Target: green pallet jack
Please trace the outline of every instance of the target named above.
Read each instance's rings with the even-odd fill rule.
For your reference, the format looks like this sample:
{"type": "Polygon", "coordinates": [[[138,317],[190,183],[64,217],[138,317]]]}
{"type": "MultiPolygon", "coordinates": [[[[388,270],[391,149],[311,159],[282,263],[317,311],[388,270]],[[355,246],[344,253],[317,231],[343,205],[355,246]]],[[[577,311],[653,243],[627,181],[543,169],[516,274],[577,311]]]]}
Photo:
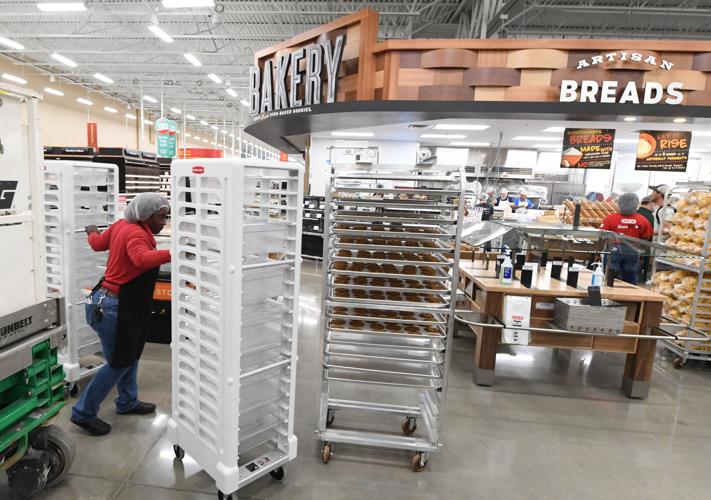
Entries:
{"type": "Polygon", "coordinates": [[[7,471],[9,488],[15,494],[24,498],[28,498],[60,482],[68,472],[75,457],[75,447],[68,435],[58,427],[49,424],[64,406],[68,395],[64,383],[64,374],[62,366],[58,361],[57,351],[66,339],[66,326],[60,322],[61,300],[52,299],[0,318],[0,470],[7,471]]]}

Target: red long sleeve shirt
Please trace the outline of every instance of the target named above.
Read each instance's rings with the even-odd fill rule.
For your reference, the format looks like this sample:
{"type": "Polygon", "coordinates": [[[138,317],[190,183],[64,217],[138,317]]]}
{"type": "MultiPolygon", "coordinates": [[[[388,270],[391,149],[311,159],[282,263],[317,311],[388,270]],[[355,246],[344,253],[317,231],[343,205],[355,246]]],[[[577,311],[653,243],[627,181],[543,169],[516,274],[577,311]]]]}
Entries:
{"type": "Polygon", "coordinates": [[[88,235],[88,242],[93,251],[109,251],[109,256],[107,264],[103,286],[107,289],[118,294],[121,285],[130,281],[147,271],[170,261],[171,257],[169,250],[157,250],[155,238],[146,224],[142,223],[132,223],[122,219],[101,233],[92,233],[88,235]]]}

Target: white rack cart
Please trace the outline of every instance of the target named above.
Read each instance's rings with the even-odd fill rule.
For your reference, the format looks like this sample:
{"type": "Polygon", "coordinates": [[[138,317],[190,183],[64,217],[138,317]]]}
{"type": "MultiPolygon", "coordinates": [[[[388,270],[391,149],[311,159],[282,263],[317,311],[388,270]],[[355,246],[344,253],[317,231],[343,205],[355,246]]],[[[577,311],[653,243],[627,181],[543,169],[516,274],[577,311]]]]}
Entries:
{"type": "Polygon", "coordinates": [[[99,338],[95,331],[88,325],[85,318],[84,303],[88,290],[92,289],[104,272],[107,259],[107,252],[94,252],[89,246],[84,228],[87,224],[104,228],[115,222],[118,203],[118,186],[117,167],[113,165],[74,161],[46,161],[44,173],[44,205],[47,297],[64,297],[67,331],[67,344],[60,352],[60,360],[64,367],[66,380],[70,385],[70,392],[76,393],[78,381],[93,375],[105,363],[99,338]]]}
{"type": "Polygon", "coordinates": [[[297,164],[246,159],[176,160],[172,166],[172,417],[168,425],[168,435],[180,460],[186,452],[216,480],[219,498],[228,498],[239,489],[269,472],[276,480],[283,477],[283,465],[296,457],[297,440],[293,428],[300,264],[303,169],[297,164]]]}
{"type": "Polygon", "coordinates": [[[326,222],[325,226],[322,346],[323,365],[321,403],[317,433],[322,443],[322,461],[329,462],[335,442],[414,451],[410,466],[418,472],[423,469],[430,454],[439,451],[452,341],[464,196],[464,170],[456,168],[345,165],[333,167],[326,195],[326,222]]]}

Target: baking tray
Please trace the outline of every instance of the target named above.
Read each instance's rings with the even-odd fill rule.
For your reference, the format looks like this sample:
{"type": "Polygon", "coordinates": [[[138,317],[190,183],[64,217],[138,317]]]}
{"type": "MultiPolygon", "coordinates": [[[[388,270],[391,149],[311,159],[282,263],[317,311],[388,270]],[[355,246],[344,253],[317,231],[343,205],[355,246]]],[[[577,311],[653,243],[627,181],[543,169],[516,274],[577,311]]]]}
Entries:
{"type": "Polygon", "coordinates": [[[349,358],[367,361],[367,360],[382,361],[407,362],[422,364],[443,364],[443,359],[442,354],[436,351],[426,350],[419,351],[415,350],[404,351],[400,349],[394,349],[382,346],[356,346],[344,344],[329,344],[325,350],[326,356],[349,358]]]}
{"type": "Polygon", "coordinates": [[[438,242],[438,247],[433,247],[382,245],[373,244],[347,243],[340,242],[340,238],[334,238],[332,241],[332,246],[337,249],[361,250],[378,251],[382,251],[403,252],[408,251],[414,253],[439,253],[443,254],[448,253],[454,253],[455,248],[442,245],[438,242]]]}
{"type": "Polygon", "coordinates": [[[331,287],[352,289],[357,289],[370,290],[377,286],[377,289],[394,292],[413,293],[425,293],[436,294],[449,297],[451,290],[449,286],[442,289],[420,288],[397,287],[377,285],[367,284],[365,285],[352,283],[346,284],[335,283],[334,277],[330,277],[329,284],[331,287]]]}
{"type": "Polygon", "coordinates": [[[400,332],[377,332],[358,330],[354,333],[347,329],[341,329],[329,328],[328,331],[327,341],[333,344],[369,347],[381,347],[391,349],[423,351],[421,350],[444,352],[446,348],[443,339],[447,337],[444,333],[436,334],[429,332],[426,334],[412,334],[400,332]]]}
{"type": "MultiPolygon", "coordinates": [[[[396,332],[384,331],[375,331],[363,329],[335,328],[327,325],[327,330],[333,334],[357,336],[376,337],[379,341],[383,339],[392,338],[396,340],[405,342],[410,339],[415,340],[441,340],[446,339],[446,334],[442,329],[442,325],[429,325],[434,326],[441,330],[438,333],[428,332],[421,328],[422,322],[416,320],[409,323],[419,327],[419,333],[396,332]]],[[[396,323],[407,324],[408,320],[395,320],[396,323]]]]}
{"type": "Polygon", "coordinates": [[[445,209],[450,210],[457,209],[459,205],[444,203],[432,203],[432,200],[409,200],[405,201],[399,200],[375,199],[342,198],[331,200],[339,205],[346,206],[369,207],[389,208],[394,207],[405,209],[410,209],[419,210],[426,209],[432,211],[445,209]]]}
{"type": "Polygon", "coordinates": [[[405,376],[400,376],[381,374],[373,375],[373,374],[354,372],[349,372],[336,366],[324,365],[324,378],[334,382],[357,383],[398,387],[438,390],[442,388],[441,379],[437,378],[427,378],[418,380],[405,376]]]}
{"type": "MultiPolygon", "coordinates": [[[[326,305],[338,307],[346,307],[348,310],[346,315],[336,314],[329,310],[327,314],[326,319],[335,318],[347,320],[376,321],[387,323],[398,323],[408,325],[415,325],[438,326],[447,325],[447,319],[438,312],[425,311],[426,313],[433,314],[435,320],[429,320],[413,317],[412,319],[396,318],[384,318],[372,316],[367,316],[357,315],[353,313],[353,309],[338,303],[334,303],[328,302],[326,305]]],[[[357,333],[364,330],[347,330],[357,333]]],[[[377,333],[382,334],[386,332],[375,332],[371,331],[371,333],[377,333]]],[[[332,330],[337,330],[339,329],[328,327],[332,330]]],[[[373,309],[379,309],[377,306],[373,309]]]]}
{"type": "Polygon", "coordinates": [[[439,233],[418,233],[394,231],[382,231],[363,229],[342,229],[331,227],[330,229],[330,233],[336,235],[358,236],[371,237],[383,237],[386,235],[397,235],[398,238],[405,239],[442,239],[440,238],[452,239],[456,237],[456,233],[437,232],[439,233]]]}
{"type": "Polygon", "coordinates": [[[433,276],[429,275],[413,274],[391,273],[373,272],[365,270],[361,271],[341,270],[331,268],[327,271],[334,275],[359,276],[382,278],[407,279],[430,280],[437,280],[441,281],[451,279],[450,275],[443,272],[441,268],[434,267],[439,271],[439,274],[433,276]]]}
{"type": "Polygon", "coordinates": [[[430,217],[422,213],[413,213],[412,217],[405,216],[405,214],[400,214],[388,216],[383,216],[381,212],[367,212],[361,211],[350,213],[345,213],[338,210],[331,219],[336,222],[369,223],[377,222],[386,223],[415,224],[435,226],[433,225],[452,225],[456,224],[456,220],[439,217],[430,217]]]}
{"type": "Polygon", "coordinates": [[[326,354],[326,359],[324,365],[328,368],[350,371],[359,372],[365,375],[366,379],[370,376],[376,380],[382,376],[394,376],[409,377],[427,379],[440,379],[443,375],[436,364],[425,364],[413,361],[400,361],[396,363],[389,360],[364,360],[360,359],[343,357],[333,354],[326,354]]]}
{"type": "Polygon", "coordinates": [[[426,266],[439,267],[449,267],[453,266],[453,262],[451,260],[441,257],[434,256],[439,259],[435,262],[427,261],[398,260],[385,258],[384,259],[364,257],[348,256],[338,256],[332,251],[329,256],[329,261],[338,261],[353,262],[368,263],[383,264],[402,265],[400,266],[410,265],[426,267],[426,266]]]}
{"type": "Polygon", "coordinates": [[[334,295],[334,289],[330,289],[329,298],[332,302],[347,303],[362,305],[364,304],[369,305],[373,304],[378,305],[389,306],[397,308],[402,307],[413,307],[421,309],[432,309],[436,310],[449,308],[450,302],[448,301],[435,303],[429,302],[414,302],[403,299],[404,300],[381,300],[369,298],[339,297],[334,295]]]}
{"type": "MultiPolygon", "coordinates": [[[[345,192],[370,192],[386,194],[390,193],[395,194],[435,194],[458,195],[460,194],[460,190],[446,189],[437,189],[413,187],[391,188],[383,188],[359,186],[340,186],[336,185],[334,189],[345,192]]],[[[453,182],[458,182],[458,180],[449,179],[453,182]]]]}

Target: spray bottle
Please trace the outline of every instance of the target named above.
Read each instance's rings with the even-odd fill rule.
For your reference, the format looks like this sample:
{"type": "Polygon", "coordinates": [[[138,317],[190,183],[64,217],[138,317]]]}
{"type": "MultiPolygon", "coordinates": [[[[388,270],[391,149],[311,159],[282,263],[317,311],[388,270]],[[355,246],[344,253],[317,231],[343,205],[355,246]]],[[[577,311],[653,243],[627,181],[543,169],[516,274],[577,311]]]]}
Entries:
{"type": "Polygon", "coordinates": [[[501,265],[499,278],[501,284],[511,284],[513,279],[513,265],[510,256],[510,252],[506,252],[504,260],[501,265]]]}

